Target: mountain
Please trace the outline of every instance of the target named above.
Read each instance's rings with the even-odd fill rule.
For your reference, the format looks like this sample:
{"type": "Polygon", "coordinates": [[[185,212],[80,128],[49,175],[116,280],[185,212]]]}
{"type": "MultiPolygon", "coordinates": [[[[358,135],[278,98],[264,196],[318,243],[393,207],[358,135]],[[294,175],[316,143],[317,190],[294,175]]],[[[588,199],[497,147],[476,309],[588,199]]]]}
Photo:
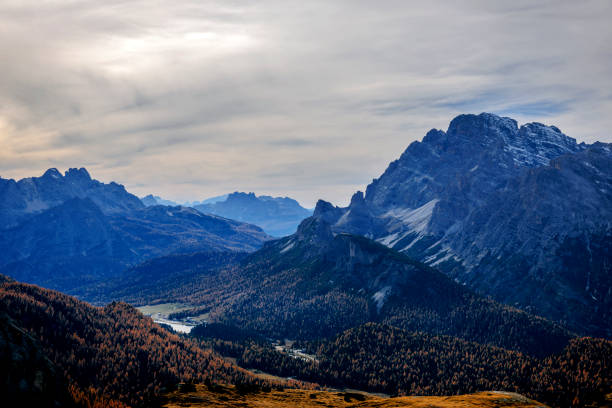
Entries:
{"type": "Polygon", "coordinates": [[[87,170],[83,168],[71,168],[62,175],[56,168],[51,168],[40,177],[33,177],[17,180],[0,178],[0,229],[6,229],[14,226],[24,219],[48,209],[59,205],[72,198],[87,198],[94,202],[105,214],[119,213],[143,208],[144,206],[137,197],[127,192],[123,186],[113,182],[105,184],[91,178],[87,170]]]}
{"type": "Polygon", "coordinates": [[[16,279],[62,289],[69,289],[72,284],[86,283],[94,277],[106,277],[117,270],[122,261],[126,263],[135,262],[137,258],[118,231],[113,228],[105,215],[90,199],[73,198],[58,206],[44,211],[26,220],[17,226],[0,233],[0,250],[4,255],[0,260],[0,271],[16,279]]]}
{"type": "MultiPolygon", "coordinates": [[[[138,406],[158,406],[162,392],[170,390],[182,381],[203,380],[236,383],[258,382],[253,376],[206,350],[202,350],[195,343],[168,332],[127,304],[114,302],[103,308],[94,307],[63,294],[35,286],[5,280],[0,285],[0,317],[10,324],[0,326],[3,356],[12,359],[13,365],[22,360],[19,370],[7,372],[11,366],[2,364],[0,368],[0,378],[35,377],[31,383],[25,381],[18,386],[40,388],[40,398],[45,401],[41,406],[54,406],[50,403],[69,394],[77,406],[106,406],[115,407],[138,406]],[[53,388],[54,384],[68,389],[53,388]]],[[[26,391],[27,396],[37,396],[26,391]]]]}
{"type": "Polygon", "coordinates": [[[322,204],[314,215],[330,222],[334,231],[365,235],[445,272],[452,278],[496,299],[569,324],[576,330],[595,335],[612,336],[612,246],[612,145],[600,143],[591,145],[579,144],[555,127],[532,122],[519,127],[513,119],[484,113],[479,115],[461,115],[452,120],[447,131],[430,130],[421,142],[413,142],[397,160],[391,163],[384,173],[367,187],[365,194],[357,192],[346,209],[322,204]]]}
{"type": "Polygon", "coordinates": [[[0,261],[0,271],[19,280],[42,285],[46,287],[67,291],[115,276],[129,267],[149,259],[169,254],[203,251],[253,251],[261,245],[268,236],[257,227],[213,216],[204,215],[191,208],[158,206],[147,207],[124,214],[105,215],[90,199],[74,198],[58,206],[45,211],[0,234],[0,250],[4,255],[0,261]]]}
{"type": "Polygon", "coordinates": [[[185,202],[184,204],[185,206],[194,207],[198,205],[207,204],[211,204],[222,201],[225,201],[229,195],[230,194],[222,194],[224,195],[215,196],[201,201],[185,202]]]}
{"type": "Polygon", "coordinates": [[[141,202],[146,206],[162,205],[171,206],[177,206],[178,204],[176,202],[164,199],[158,196],[155,196],[151,194],[147,195],[147,196],[140,198],[141,202]]]}
{"type": "Polygon", "coordinates": [[[283,197],[257,196],[253,193],[234,192],[228,195],[226,199],[222,200],[199,204],[193,207],[204,213],[212,214],[260,226],[265,232],[273,236],[285,236],[294,233],[300,221],[312,214],[312,212],[300,206],[298,202],[288,197],[283,197]]]}
{"type": "Polygon", "coordinates": [[[450,275],[483,292],[488,291],[505,302],[531,306],[538,313],[559,321],[578,322],[587,333],[612,337],[612,145],[596,144],[574,155],[565,155],[552,160],[548,166],[531,169],[509,183],[505,189],[492,197],[486,204],[468,216],[462,229],[449,241],[449,245],[462,255],[463,265],[448,269],[450,275]]]}
{"type": "Polygon", "coordinates": [[[122,187],[113,183],[107,185],[91,179],[85,169],[68,171],[64,177],[51,168],[43,177],[7,182],[12,188],[0,191],[0,200],[7,212],[1,215],[12,214],[6,225],[12,225],[0,231],[0,272],[20,280],[60,290],[67,291],[115,276],[130,267],[152,258],[172,254],[205,251],[252,251],[260,247],[269,236],[256,226],[211,215],[205,215],[192,208],[156,205],[147,207],[122,187]],[[25,196],[29,203],[36,202],[40,204],[35,211],[23,205],[25,196]]]}

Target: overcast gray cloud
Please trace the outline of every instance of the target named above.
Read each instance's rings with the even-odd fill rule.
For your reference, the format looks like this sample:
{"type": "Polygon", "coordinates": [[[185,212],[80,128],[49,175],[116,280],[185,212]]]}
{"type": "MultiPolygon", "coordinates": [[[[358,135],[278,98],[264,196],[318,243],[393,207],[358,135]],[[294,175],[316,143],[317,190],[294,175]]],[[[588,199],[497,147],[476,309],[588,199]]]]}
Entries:
{"type": "Polygon", "coordinates": [[[612,1],[533,1],[503,2],[477,1],[242,1],[1,1],[0,8],[0,176],[18,178],[40,174],[47,168],[88,167],[93,176],[104,181],[116,180],[136,194],[155,193],[175,200],[193,200],[237,190],[292,196],[311,206],[319,196],[341,205],[376,176],[414,140],[421,139],[429,128],[445,128],[458,113],[489,111],[515,117],[519,122],[538,121],[554,125],[581,141],[612,141],[612,28],[612,1]]]}

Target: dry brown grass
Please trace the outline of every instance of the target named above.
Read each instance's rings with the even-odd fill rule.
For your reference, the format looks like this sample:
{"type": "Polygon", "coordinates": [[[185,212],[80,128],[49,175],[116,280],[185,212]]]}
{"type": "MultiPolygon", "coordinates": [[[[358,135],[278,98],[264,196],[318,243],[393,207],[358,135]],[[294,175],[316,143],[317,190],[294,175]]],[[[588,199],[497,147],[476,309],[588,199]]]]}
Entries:
{"type": "Polygon", "coordinates": [[[467,395],[443,397],[408,397],[386,398],[365,393],[318,391],[291,389],[241,394],[232,386],[215,386],[212,391],[202,385],[198,385],[195,392],[184,393],[177,391],[167,395],[168,403],[164,406],[169,408],[188,407],[227,407],[278,408],[301,407],[307,408],[336,407],[346,407],[363,408],[367,407],[390,408],[410,407],[415,408],[448,408],[452,407],[475,408],[514,407],[518,408],[537,407],[546,407],[542,404],[528,399],[518,394],[497,392],[485,392],[467,395]]]}

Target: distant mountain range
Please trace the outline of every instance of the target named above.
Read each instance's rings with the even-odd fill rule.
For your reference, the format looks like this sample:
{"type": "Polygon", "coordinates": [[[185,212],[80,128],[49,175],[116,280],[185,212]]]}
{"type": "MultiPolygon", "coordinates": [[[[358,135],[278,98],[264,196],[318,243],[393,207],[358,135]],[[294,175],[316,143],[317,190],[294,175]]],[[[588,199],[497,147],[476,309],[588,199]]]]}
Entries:
{"type": "Polygon", "coordinates": [[[73,198],[90,199],[103,213],[112,214],[145,208],[137,197],[127,192],[123,186],[113,182],[105,184],[91,178],[86,169],[71,168],[62,175],[56,168],[51,168],[40,177],[31,177],[18,180],[0,178],[0,229],[6,229],[14,226],[25,219],[48,209],[59,205],[73,198]]]}
{"type": "Polygon", "coordinates": [[[162,205],[171,206],[175,206],[179,205],[179,204],[173,201],[164,199],[158,196],[155,196],[151,194],[147,195],[147,196],[140,198],[141,202],[146,206],[162,205]]]}
{"type": "Polygon", "coordinates": [[[295,200],[288,197],[257,196],[253,193],[234,192],[225,198],[220,197],[216,200],[209,200],[193,207],[205,214],[212,214],[259,226],[267,233],[273,236],[280,237],[294,233],[298,225],[303,219],[312,215],[312,211],[304,208],[295,200]]]}
{"type": "MultiPolygon", "coordinates": [[[[296,200],[286,197],[257,196],[253,193],[236,192],[218,196],[201,201],[187,202],[182,205],[194,208],[201,212],[256,225],[262,228],[267,234],[277,237],[287,236],[295,232],[298,225],[303,219],[312,215],[312,210],[303,208],[296,200]]],[[[178,205],[177,203],[150,194],[140,199],[145,206],[163,205],[178,205]]]]}
{"type": "Polygon", "coordinates": [[[186,253],[200,251],[253,251],[270,237],[256,226],[211,215],[205,215],[191,208],[176,206],[157,206],[147,207],[135,196],[127,192],[124,187],[116,183],[104,184],[92,179],[85,169],[69,169],[63,177],[56,169],[50,169],[41,177],[33,177],[17,181],[0,179],[0,217],[3,227],[0,231],[0,272],[20,280],[67,291],[76,287],[113,276],[129,267],[154,257],[177,253],[186,253]]]}
{"type": "Polygon", "coordinates": [[[384,173],[367,187],[365,195],[357,191],[348,207],[340,208],[322,202],[313,215],[332,224],[335,232],[348,232],[370,237],[444,272],[458,281],[499,300],[569,324],[576,329],[590,334],[612,336],[612,179],[612,145],[601,143],[591,145],[579,144],[555,127],[533,122],[519,127],[513,119],[485,113],[478,115],[460,115],[451,122],[447,131],[431,130],[422,141],[412,143],[397,161],[392,162],[384,173]]]}
{"type": "Polygon", "coordinates": [[[205,199],[201,201],[186,202],[184,205],[192,207],[203,204],[212,204],[221,201],[225,201],[227,198],[229,194],[224,194],[222,195],[216,196],[205,199]]]}

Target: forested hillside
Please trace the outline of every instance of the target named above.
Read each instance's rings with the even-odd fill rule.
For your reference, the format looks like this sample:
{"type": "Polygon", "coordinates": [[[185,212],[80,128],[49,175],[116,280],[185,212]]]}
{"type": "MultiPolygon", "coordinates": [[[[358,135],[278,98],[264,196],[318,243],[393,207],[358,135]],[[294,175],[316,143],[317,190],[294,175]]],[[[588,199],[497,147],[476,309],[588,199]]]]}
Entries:
{"type": "MultiPolygon", "coordinates": [[[[168,332],[125,303],[112,303],[103,308],[94,307],[58,292],[43,289],[37,286],[8,281],[0,285],[0,314],[8,316],[22,330],[38,342],[40,351],[50,362],[50,367],[56,367],[57,381],[64,383],[75,402],[82,406],[93,404],[97,406],[151,406],[156,404],[161,393],[169,390],[179,382],[193,380],[201,381],[208,380],[232,383],[255,382],[254,378],[247,372],[198,347],[195,343],[168,332]]],[[[16,345],[9,342],[6,346],[10,354],[16,345]]],[[[3,377],[8,374],[4,371],[11,367],[2,365],[3,377]]],[[[39,367],[35,360],[32,365],[39,367]]]]}
{"type": "Polygon", "coordinates": [[[560,352],[544,358],[536,358],[516,351],[470,342],[452,336],[433,336],[421,333],[410,332],[387,325],[369,323],[346,331],[331,340],[298,343],[288,352],[280,352],[251,334],[232,327],[215,325],[211,330],[199,328],[191,334],[207,347],[211,347],[224,355],[234,357],[241,366],[261,370],[282,376],[288,376],[325,385],[386,393],[392,395],[450,395],[470,393],[487,390],[499,390],[517,392],[556,407],[603,405],[612,387],[612,342],[603,339],[583,338],[574,339],[560,352]]]}

